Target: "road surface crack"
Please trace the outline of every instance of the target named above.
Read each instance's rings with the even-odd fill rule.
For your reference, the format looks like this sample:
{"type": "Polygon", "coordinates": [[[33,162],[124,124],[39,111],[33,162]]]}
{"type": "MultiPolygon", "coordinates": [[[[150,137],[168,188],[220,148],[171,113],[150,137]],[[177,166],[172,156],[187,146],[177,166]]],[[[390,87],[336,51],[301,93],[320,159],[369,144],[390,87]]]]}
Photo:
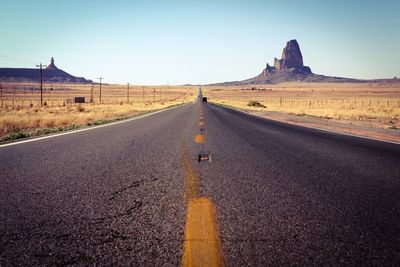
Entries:
{"type": "Polygon", "coordinates": [[[139,180],[141,181],[136,181],[131,184],[116,191],[112,193],[112,195],[109,199],[109,200],[113,200],[120,194],[127,190],[132,188],[137,187],[143,182],[145,181],[143,180],[139,180]]]}

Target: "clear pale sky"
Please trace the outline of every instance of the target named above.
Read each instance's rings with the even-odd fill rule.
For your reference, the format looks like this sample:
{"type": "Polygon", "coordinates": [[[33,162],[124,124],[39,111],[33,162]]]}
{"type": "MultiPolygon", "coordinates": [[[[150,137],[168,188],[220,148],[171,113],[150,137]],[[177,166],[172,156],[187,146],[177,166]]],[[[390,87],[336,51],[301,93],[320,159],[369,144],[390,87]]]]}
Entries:
{"type": "Polygon", "coordinates": [[[267,62],[272,63],[274,57],[281,57],[282,50],[288,40],[297,39],[303,54],[304,64],[310,66],[314,73],[336,76],[372,79],[400,77],[400,0],[310,1],[231,1],[206,0],[146,1],[36,0],[0,0],[0,67],[33,67],[40,62],[47,64],[53,55],[57,66],[73,75],[81,76],[94,80],[101,75],[109,83],[163,84],[206,83],[246,79],[259,74],[267,62]]]}

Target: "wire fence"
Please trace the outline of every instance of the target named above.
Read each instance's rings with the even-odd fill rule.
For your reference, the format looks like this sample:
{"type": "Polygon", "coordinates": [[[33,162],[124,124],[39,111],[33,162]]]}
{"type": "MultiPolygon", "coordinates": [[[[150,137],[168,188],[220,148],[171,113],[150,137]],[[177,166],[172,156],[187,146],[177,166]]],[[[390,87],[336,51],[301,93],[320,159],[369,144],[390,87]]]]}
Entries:
{"type": "MultiPolygon", "coordinates": [[[[80,98],[84,102],[79,104],[132,104],[150,105],[156,103],[161,103],[183,99],[194,92],[192,87],[164,86],[142,86],[114,85],[102,84],[100,93],[100,84],[49,84],[44,86],[43,91],[43,105],[52,107],[78,104],[74,98],[80,98]]],[[[0,84],[0,108],[25,108],[39,106],[41,105],[40,97],[41,93],[39,85],[31,84],[4,84],[0,84]]]]}
{"type": "Polygon", "coordinates": [[[308,97],[280,96],[256,95],[248,95],[229,93],[223,93],[208,91],[208,94],[211,99],[216,99],[228,101],[235,101],[242,102],[257,101],[267,106],[278,106],[282,107],[301,106],[312,109],[313,108],[335,107],[364,108],[374,107],[387,108],[400,108],[400,97],[375,96],[371,97],[366,96],[348,97],[333,97],[316,95],[313,97],[308,97]]]}

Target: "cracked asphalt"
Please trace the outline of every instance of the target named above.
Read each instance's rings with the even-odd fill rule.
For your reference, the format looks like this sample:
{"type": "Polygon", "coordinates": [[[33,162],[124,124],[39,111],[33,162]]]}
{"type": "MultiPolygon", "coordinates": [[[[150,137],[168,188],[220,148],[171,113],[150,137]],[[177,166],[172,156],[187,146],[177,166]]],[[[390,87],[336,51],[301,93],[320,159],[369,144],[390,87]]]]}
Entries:
{"type": "Polygon", "coordinates": [[[211,199],[215,205],[218,225],[225,261],[228,266],[297,265],[400,265],[400,145],[392,144],[309,129],[254,117],[232,110],[208,104],[191,103],[186,105],[132,121],[87,131],[0,148],[0,266],[70,265],[179,266],[182,258],[187,201],[182,160],[182,146],[187,147],[194,167],[199,175],[199,189],[201,194],[211,199]],[[203,105],[206,142],[200,146],[194,143],[194,136],[199,133],[198,116],[199,105],[203,105]],[[199,150],[211,151],[212,162],[197,162],[199,150]]]}

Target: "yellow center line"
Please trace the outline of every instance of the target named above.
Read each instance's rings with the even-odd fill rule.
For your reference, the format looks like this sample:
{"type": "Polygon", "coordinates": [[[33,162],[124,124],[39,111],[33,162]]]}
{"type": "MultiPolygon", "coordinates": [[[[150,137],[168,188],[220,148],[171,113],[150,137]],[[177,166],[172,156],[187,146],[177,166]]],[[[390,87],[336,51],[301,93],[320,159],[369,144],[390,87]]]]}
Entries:
{"type": "Polygon", "coordinates": [[[188,205],[187,219],[185,228],[184,251],[182,261],[182,266],[224,266],[224,261],[223,252],[216,220],[215,211],[212,201],[207,198],[199,197],[198,186],[199,177],[193,168],[185,145],[182,145],[182,159],[185,175],[185,183],[186,193],[189,200],[188,205]]]}
{"type": "Polygon", "coordinates": [[[224,266],[224,262],[222,253],[222,249],[217,227],[214,208],[212,202],[207,198],[194,198],[189,200],[187,219],[185,230],[184,253],[182,261],[182,266],[224,266]]]}
{"type": "Polygon", "coordinates": [[[205,139],[205,135],[201,134],[199,134],[195,136],[195,143],[204,143],[205,139]]]}

